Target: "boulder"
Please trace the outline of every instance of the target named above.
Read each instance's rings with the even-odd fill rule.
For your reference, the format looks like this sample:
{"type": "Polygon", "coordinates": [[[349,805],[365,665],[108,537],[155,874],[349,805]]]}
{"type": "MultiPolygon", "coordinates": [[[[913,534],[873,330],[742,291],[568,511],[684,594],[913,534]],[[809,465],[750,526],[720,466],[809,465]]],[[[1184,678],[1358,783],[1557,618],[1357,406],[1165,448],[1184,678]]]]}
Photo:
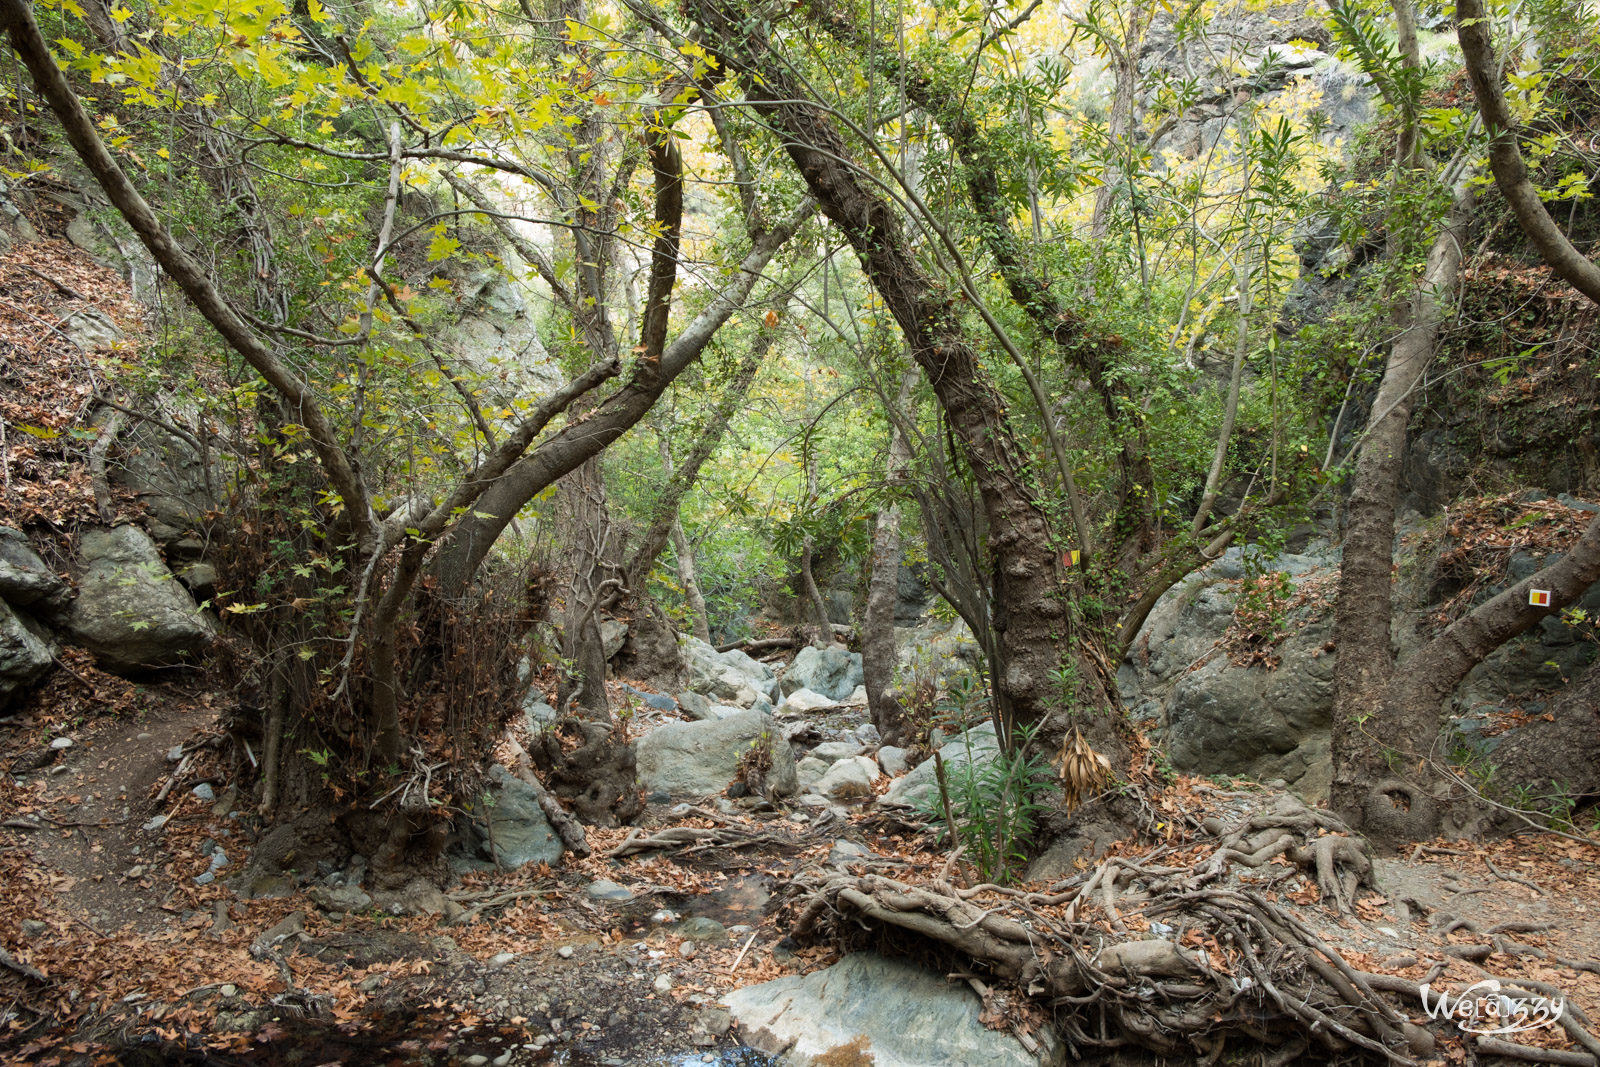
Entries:
{"type": "MultiPolygon", "coordinates": [[[[984,723],[943,743],[938,749],[948,772],[972,762],[979,766],[993,762],[1000,752],[1000,746],[993,723],[984,723]]],[[[883,798],[884,802],[916,807],[933,803],[938,796],[935,760],[928,759],[894,782],[883,798]]]]}
{"type": "Polygon", "coordinates": [[[753,709],[741,711],[719,719],[693,722],[671,723],[658,727],[638,740],[636,754],[638,777],[648,795],[663,794],[672,799],[692,799],[722,793],[737,775],[741,758],[756,743],[771,744],[773,762],[767,779],[775,795],[790,795],[798,789],[794,754],[777,723],[771,717],[753,709]]]}
{"type": "Polygon", "coordinates": [[[784,673],[781,685],[786,695],[802,689],[808,689],[835,702],[847,699],[864,680],[861,655],[839,648],[818,649],[813,646],[803,648],[784,673]]]}
{"type": "Polygon", "coordinates": [[[69,591],[69,585],[53,572],[34,551],[25,535],[9,527],[0,526],[0,599],[14,606],[25,607],[43,601],[48,605],[62,600],[69,591]]]}
{"type": "Polygon", "coordinates": [[[969,987],[903,961],[866,953],[847,956],[835,965],[803,976],[795,975],[737,990],[724,997],[748,1045],[781,1059],[785,1067],[867,1062],[877,1067],[1037,1067],[1065,1063],[1065,1049],[1049,1026],[1034,1032],[1041,1045],[1039,1054],[1029,1054],[1012,1035],[986,1028],[980,1020],[982,1001],[969,987]]]}
{"type": "Polygon", "coordinates": [[[861,753],[861,746],[853,742],[825,742],[816,746],[811,753],[811,756],[826,763],[831,764],[840,760],[856,756],[861,753]]]}
{"type": "Polygon", "coordinates": [[[701,720],[717,718],[712,712],[713,704],[710,699],[701,693],[690,691],[686,691],[677,694],[677,703],[686,715],[694,719],[701,720]]]}
{"type": "Polygon", "coordinates": [[[210,645],[216,630],[167,567],[148,534],[134,526],[91,528],[83,532],[78,553],[84,571],[79,580],[79,593],[65,617],[65,629],[70,638],[93,652],[102,667],[114,671],[134,671],[176,663],[210,645]]]}
{"type": "Polygon", "coordinates": [[[833,763],[810,791],[837,800],[866,798],[871,795],[873,783],[880,773],[876,760],[862,756],[852,756],[833,763]]]}
{"type": "Polygon", "coordinates": [[[683,647],[689,689],[714,699],[749,706],[759,695],[774,701],[779,695],[776,678],[770,668],[738,650],[721,653],[707,643],[694,638],[685,638],[683,647]]]}
{"type": "Polygon", "coordinates": [[[530,863],[556,863],[562,854],[563,845],[545,817],[533,788],[497,763],[490,771],[492,805],[487,808],[487,815],[492,833],[493,853],[487,836],[480,843],[482,854],[492,858],[496,853],[502,867],[515,869],[530,863]]]}
{"type": "Polygon", "coordinates": [[[52,666],[52,650],[48,641],[40,629],[24,616],[16,614],[4,601],[0,601],[0,711],[9,706],[20,692],[44,676],[52,666]]]}
{"type": "Polygon", "coordinates": [[[600,621],[599,627],[605,659],[609,661],[616,656],[621,649],[629,634],[628,624],[619,620],[606,618],[600,621]]]}
{"type": "Polygon", "coordinates": [[[907,751],[903,748],[896,746],[884,746],[878,749],[877,756],[878,762],[884,773],[892,777],[904,774],[908,768],[907,751]]]}
{"type": "Polygon", "coordinates": [[[812,756],[807,756],[797,762],[797,777],[799,789],[803,792],[813,792],[814,788],[828,772],[831,765],[812,756]]]}
{"type": "Polygon", "coordinates": [[[781,709],[786,712],[802,714],[811,711],[838,706],[836,701],[806,688],[799,688],[788,694],[782,702],[781,709]]]}

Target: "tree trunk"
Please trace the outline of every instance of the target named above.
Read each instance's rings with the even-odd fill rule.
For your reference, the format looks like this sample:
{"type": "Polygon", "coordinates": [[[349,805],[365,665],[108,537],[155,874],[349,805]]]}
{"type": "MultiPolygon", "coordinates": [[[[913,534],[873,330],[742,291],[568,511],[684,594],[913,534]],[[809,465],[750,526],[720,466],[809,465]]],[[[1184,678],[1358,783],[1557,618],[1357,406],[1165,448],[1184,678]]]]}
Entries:
{"type": "Polygon", "coordinates": [[[620,585],[619,579],[607,577],[613,529],[606,504],[601,457],[592,457],[560,483],[569,505],[571,577],[567,591],[562,630],[562,655],[565,662],[558,694],[558,712],[606,722],[611,717],[605,690],[607,659],[599,625],[600,611],[608,592],[620,585]]]}
{"type": "Polygon", "coordinates": [[[1404,721],[1388,709],[1377,710],[1395,667],[1391,641],[1393,549],[1395,517],[1409,418],[1423,375],[1434,357],[1440,323],[1452,307],[1466,233],[1471,193],[1465,183],[1430,249],[1427,264],[1411,302],[1405,327],[1394,346],[1372,407],[1352,485],[1335,614],[1334,632],[1338,653],[1335,675],[1332,806],[1353,826],[1359,826],[1372,783],[1388,778],[1397,754],[1414,764],[1420,744],[1425,751],[1436,733],[1436,722],[1404,721]]]}
{"type": "Polygon", "coordinates": [[[1008,741],[1014,724],[1042,724],[1058,709],[1064,710],[1057,727],[1079,721],[1092,742],[1113,752],[1113,763],[1120,763],[1121,749],[1110,668],[1066,613],[1068,588],[1047,516],[1037,497],[1038,474],[1015,435],[1004,403],[963,332],[956,303],[926,275],[892,206],[869,184],[825,111],[809,103],[766,37],[745,26],[744,14],[711,0],[690,0],[688,12],[708,30],[722,60],[744,75],[745,98],[782,133],[785,149],[821,208],[856,250],[863,269],[902,330],[912,356],[925,373],[972,468],[989,524],[989,558],[999,664],[993,682],[997,716],[1008,741]]]}
{"type": "MultiPolygon", "coordinates": [[[[898,661],[895,633],[895,610],[898,594],[901,547],[901,507],[898,498],[886,497],[878,510],[872,548],[871,569],[861,635],[864,681],[871,716],[885,744],[902,745],[906,739],[907,727],[904,710],[892,685],[898,661]]],[[[898,417],[892,417],[890,441],[886,463],[886,480],[891,492],[905,481],[910,469],[911,447],[898,417]]],[[[896,405],[903,412],[914,384],[914,372],[905,373],[896,405]]]]}
{"type": "Polygon", "coordinates": [[[677,570],[682,583],[692,631],[697,638],[707,643],[711,642],[707,609],[699,583],[693,549],[684,532],[680,520],[674,518],[671,527],[671,537],[676,557],[677,570]]]}
{"type": "Polygon", "coordinates": [[[1600,267],[1581,255],[1551,217],[1529,175],[1518,144],[1517,125],[1505,99],[1490,36],[1492,24],[1481,0],[1462,0],[1457,4],[1458,36],[1475,97],[1486,128],[1490,133],[1489,161],[1496,185],[1516,216],[1522,228],[1553,272],[1596,303],[1600,303],[1600,267]]]}

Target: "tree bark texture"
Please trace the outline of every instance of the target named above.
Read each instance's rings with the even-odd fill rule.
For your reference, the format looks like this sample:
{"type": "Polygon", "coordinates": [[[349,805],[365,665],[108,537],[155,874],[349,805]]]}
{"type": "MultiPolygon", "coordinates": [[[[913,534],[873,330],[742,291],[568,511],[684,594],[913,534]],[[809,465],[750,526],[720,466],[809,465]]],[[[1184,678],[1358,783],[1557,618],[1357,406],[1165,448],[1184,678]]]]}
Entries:
{"type": "Polygon", "coordinates": [[[1417,726],[1375,711],[1396,667],[1391,642],[1393,548],[1395,517],[1409,419],[1420,382],[1434,357],[1440,323],[1453,305],[1468,220],[1469,194],[1460,195],[1430,247],[1427,263],[1409,307],[1408,321],[1394,345],[1372,407],[1353,479],[1333,629],[1337,648],[1333,742],[1334,777],[1331,798],[1334,809],[1357,825],[1372,783],[1390,774],[1386,752],[1403,752],[1414,761],[1418,745],[1429,744],[1435,730],[1420,738],[1407,732],[1417,726]]]}
{"type": "Polygon", "coordinates": [[[1064,576],[1048,520],[1040,506],[1038,474],[1016,437],[1003,402],[963,332],[956,298],[925,274],[892,206],[869,185],[851,159],[852,154],[824,110],[809,103],[766,37],[745,24],[743,13],[713,0],[691,0],[687,10],[708,32],[722,59],[743,76],[746,100],[784,135],[784,148],[822,210],[852,245],[866,274],[900,326],[912,356],[925,373],[970,464],[988,520],[999,669],[992,683],[1002,726],[1044,723],[1061,701],[1097,713],[1084,716],[1086,731],[1100,745],[1116,745],[1111,680],[1085,650],[1067,611],[1064,576]]]}
{"type": "Polygon", "coordinates": [[[708,613],[699,581],[693,548],[685,534],[680,520],[675,517],[671,526],[671,535],[680,581],[684,588],[684,594],[690,617],[691,630],[696,638],[711,643],[708,613]]]}

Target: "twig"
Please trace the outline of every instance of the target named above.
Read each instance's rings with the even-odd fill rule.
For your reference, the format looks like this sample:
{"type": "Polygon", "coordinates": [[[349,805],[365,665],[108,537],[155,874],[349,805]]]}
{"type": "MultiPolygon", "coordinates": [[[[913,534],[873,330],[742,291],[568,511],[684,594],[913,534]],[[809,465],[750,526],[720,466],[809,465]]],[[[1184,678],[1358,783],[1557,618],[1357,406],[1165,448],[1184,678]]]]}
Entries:
{"type": "Polygon", "coordinates": [[[758,931],[753,931],[731,965],[726,973],[731,977],[737,970],[745,955],[758,935],[758,931]]]}
{"type": "Polygon", "coordinates": [[[29,965],[15,959],[4,947],[0,945],[0,965],[40,983],[48,982],[46,976],[41,972],[29,965]]]}
{"type": "Polygon", "coordinates": [[[24,271],[42,279],[54,287],[63,294],[71,298],[93,305],[94,301],[74,288],[39,270],[26,264],[18,263],[13,264],[24,271]]]}
{"type": "Polygon", "coordinates": [[[1588,1053],[1554,1050],[1521,1045],[1481,1035],[1477,1039],[1477,1047],[1481,1052],[1529,1062],[1554,1064],[1566,1067],[1596,1067],[1596,1058],[1588,1053]]]}

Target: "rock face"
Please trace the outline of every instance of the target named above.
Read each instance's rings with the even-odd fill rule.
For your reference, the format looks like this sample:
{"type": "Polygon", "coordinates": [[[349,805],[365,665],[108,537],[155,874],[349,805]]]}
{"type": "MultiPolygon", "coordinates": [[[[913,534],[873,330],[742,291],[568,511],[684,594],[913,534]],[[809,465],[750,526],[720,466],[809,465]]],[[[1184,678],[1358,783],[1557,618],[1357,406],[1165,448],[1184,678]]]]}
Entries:
{"type": "Polygon", "coordinates": [[[215,634],[212,625],[164,563],[149,535],[134,526],[94,528],[84,531],[78,552],[83,569],[78,594],[64,620],[70,638],[93,652],[102,666],[112,671],[135,671],[174,663],[208,646],[215,634]]]}
{"type": "Polygon", "coordinates": [[[784,1067],[805,1067],[836,1063],[870,1063],[877,1067],[1035,1067],[1065,1063],[1065,1049],[1051,1030],[1040,1030],[1041,1053],[1030,1055],[1011,1035],[986,1029],[979,1020],[982,1003],[972,990],[910,964],[870,954],[855,954],[826,969],[736,990],[725,998],[750,1046],[781,1058],[784,1067]]]}
{"type": "Polygon", "coordinates": [[[861,655],[837,648],[821,649],[809,646],[801,650],[784,673],[781,684],[786,695],[804,688],[835,701],[845,700],[864,680],[861,655]]]}
{"type": "MultiPolygon", "coordinates": [[[[984,723],[944,743],[939,750],[948,773],[971,762],[980,766],[993,762],[1001,750],[993,723],[984,723]]],[[[937,797],[936,763],[929,758],[893,783],[883,798],[884,802],[901,804],[914,807],[930,803],[937,797]]]]}
{"type": "MultiPolygon", "coordinates": [[[[563,851],[563,844],[550,826],[538,804],[533,788],[500,765],[495,765],[490,772],[490,779],[494,786],[492,807],[487,812],[492,833],[493,849],[503,867],[515,869],[529,863],[556,863],[563,851]]],[[[481,840],[482,854],[491,857],[489,839],[481,840]]]]}
{"type": "Polygon", "coordinates": [[[0,601],[0,711],[9,706],[19,692],[40,679],[52,666],[52,651],[47,640],[37,628],[15,613],[4,601],[0,601]]]}
{"type": "Polygon", "coordinates": [[[722,793],[737,775],[741,757],[756,743],[770,743],[773,761],[766,780],[777,795],[792,795],[798,788],[795,758],[779,726],[770,716],[752,708],[720,719],[666,724],[645,735],[637,742],[637,775],[648,796],[662,795],[671,799],[692,799],[722,793]]]}

